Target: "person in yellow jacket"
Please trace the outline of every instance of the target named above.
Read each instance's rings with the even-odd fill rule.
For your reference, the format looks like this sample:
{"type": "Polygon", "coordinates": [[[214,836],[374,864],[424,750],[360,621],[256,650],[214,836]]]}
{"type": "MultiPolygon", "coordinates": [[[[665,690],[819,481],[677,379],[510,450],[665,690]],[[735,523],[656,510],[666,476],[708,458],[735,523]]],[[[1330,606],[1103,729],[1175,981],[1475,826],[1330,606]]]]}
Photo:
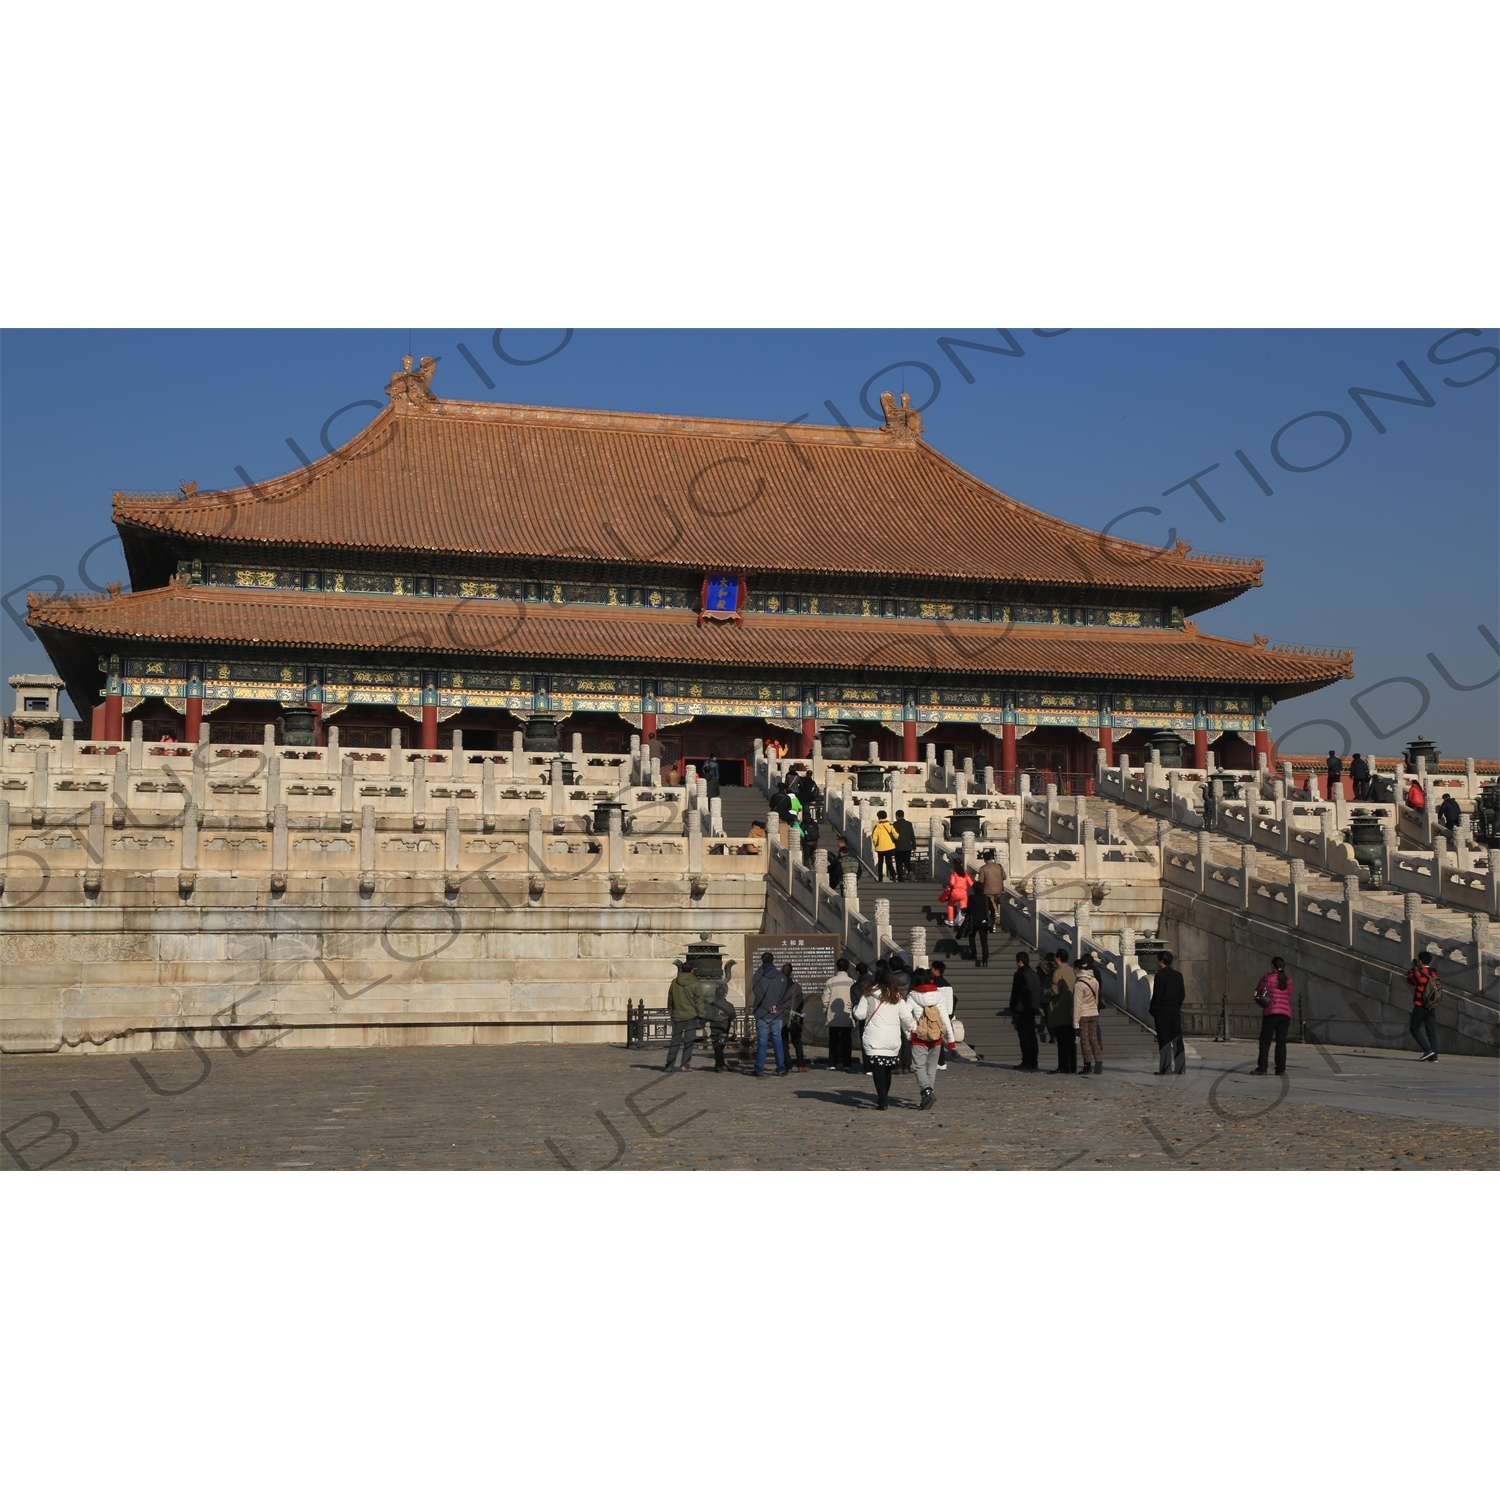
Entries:
{"type": "Polygon", "coordinates": [[[877,820],[871,832],[871,845],[877,857],[877,880],[883,882],[888,872],[892,882],[897,878],[896,862],[897,832],[883,809],[877,813],[877,820]]]}

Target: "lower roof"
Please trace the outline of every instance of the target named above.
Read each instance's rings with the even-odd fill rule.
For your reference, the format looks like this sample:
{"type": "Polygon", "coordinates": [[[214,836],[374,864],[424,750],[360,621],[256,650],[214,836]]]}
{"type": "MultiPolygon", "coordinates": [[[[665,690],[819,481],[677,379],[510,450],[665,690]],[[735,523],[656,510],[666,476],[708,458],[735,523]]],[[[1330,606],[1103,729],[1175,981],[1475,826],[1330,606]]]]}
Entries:
{"type": "Polygon", "coordinates": [[[1201,634],[1192,621],[1183,629],[1069,627],[861,618],[746,617],[742,623],[700,622],[693,612],[633,613],[624,621],[619,610],[489,600],[333,595],[291,591],[245,593],[173,581],[168,587],[136,593],[86,596],[30,596],[28,621],[45,638],[61,635],[96,640],[105,648],[122,646],[351,652],[431,659],[490,657],[712,668],[981,674],[1056,679],[1193,682],[1265,687],[1277,698],[1296,696],[1353,675],[1352,652],[1250,643],[1201,634]]]}

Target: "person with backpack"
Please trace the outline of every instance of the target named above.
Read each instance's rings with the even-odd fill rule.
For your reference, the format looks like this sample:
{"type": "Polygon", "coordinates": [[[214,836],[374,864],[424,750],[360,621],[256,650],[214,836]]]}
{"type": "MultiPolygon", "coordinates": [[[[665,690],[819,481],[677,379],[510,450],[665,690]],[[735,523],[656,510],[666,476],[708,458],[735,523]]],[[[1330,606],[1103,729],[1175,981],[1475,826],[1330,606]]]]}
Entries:
{"type": "Polygon", "coordinates": [[[787,996],[786,981],[782,973],[775,967],[772,952],[763,953],[762,963],[752,982],[757,1040],[754,1077],[764,1078],[768,1045],[774,1048],[777,1077],[787,1074],[782,1035],[787,996]]]}
{"type": "Polygon", "coordinates": [[[1075,1024],[1082,1058],[1081,1075],[1103,1073],[1102,1052],[1099,1035],[1100,984],[1094,959],[1091,954],[1083,954],[1078,961],[1073,991],[1075,1024]]]}
{"type": "Polygon", "coordinates": [[[798,795],[805,808],[811,809],[816,822],[821,801],[821,790],[810,769],[801,766],[796,786],[798,795]]]}
{"type": "Polygon", "coordinates": [[[1021,1048],[1022,1060],[1015,1068],[1024,1071],[1037,1071],[1039,1066],[1039,1043],[1036,1018],[1043,1005],[1042,987],[1037,972],[1029,966],[1029,953],[1022,951],[1016,954],[1016,969],[1013,979],[1009,1008],[1021,1048]]]}
{"type": "Polygon", "coordinates": [[[778,835],[783,846],[790,847],[790,824],[794,820],[792,810],[792,800],[784,786],[769,799],[770,810],[778,816],[778,835]]]}
{"type": "Polygon", "coordinates": [[[1271,1044],[1275,1042],[1275,1073],[1279,1076],[1285,1074],[1287,1037],[1293,1013],[1294,981],[1286,970],[1284,960],[1278,956],[1272,958],[1272,968],[1258,983],[1253,998],[1262,1011],[1257,1067],[1253,1071],[1259,1075],[1266,1075],[1271,1044]]]}
{"type": "Polygon", "coordinates": [[[1433,964],[1431,952],[1423,951],[1417,955],[1416,963],[1407,971],[1406,982],[1413,987],[1414,1006],[1409,1025],[1410,1032],[1422,1053],[1421,1061],[1437,1061],[1438,1053],[1435,1014],[1441,995],[1441,981],[1433,964]]]}
{"type": "Polygon", "coordinates": [[[803,808],[799,829],[803,859],[805,864],[810,868],[814,861],[820,838],[820,827],[815,806],[807,803],[803,808]]]}
{"type": "Polygon", "coordinates": [[[987,919],[972,927],[971,956],[978,967],[987,967],[989,963],[989,933],[998,923],[1005,881],[1005,871],[996,859],[993,848],[983,851],[981,865],[970,893],[970,910],[980,899],[980,907],[987,919]],[[982,946],[982,960],[978,955],[982,946]]]}
{"type": "Polygon", "coordinates": [[[690,1070],[692,1054],[700,1025],[706,1014],[701,981],[687,963],[679,961],[678,972],[669,989],[667,1006],[672,1022],[671,1038],[664,1071],[671,1072],[678,1066],[677,1058],[681,1053],[681,1071],[690,1070]]]}
{"type": "Polygon", "coordinates": [[[908,999],[920,1012],[909,1037],[920,1094],[920,1109],[927,1110],[934,1106],[937,1075],[944,1045],[955,1045],[951,1019],[952,992],[950,987],[940,987],[929,970],[916,970],[908,999]]]}
{"type": "Polygon", "coordinates": [[[736,1007],[728,997],[728,986],[721,982],[715,988],[714,994],[707,1007],[711,1041],[715,1062],[715,1072],[720,1073],[728,1070],[725,1058],[726,1047],[737,1015],[736,1007]]]}
{"type": "Polygon", "coordinates": [[[893,882],[897,877],[896,851],[897,845],[897,834],[893,824],[888,820],[884,809],[877,811],[876,821],[871,831],[871,846],[876,855],[877,865],[876,877],[879,882],[884,882],[888,874],[893,882]]]}
{"type": "Polygon", "coordinates": [[[886,1111],[891,1081],[903,1041],[915,1028],[922,1013],[909,997],[887,975],[884,980],[865,993],[856,1006],[855,1018],[863,1023],[863,1048],[868,1059],[876,1091],[877,1109],[886,1111]]]}

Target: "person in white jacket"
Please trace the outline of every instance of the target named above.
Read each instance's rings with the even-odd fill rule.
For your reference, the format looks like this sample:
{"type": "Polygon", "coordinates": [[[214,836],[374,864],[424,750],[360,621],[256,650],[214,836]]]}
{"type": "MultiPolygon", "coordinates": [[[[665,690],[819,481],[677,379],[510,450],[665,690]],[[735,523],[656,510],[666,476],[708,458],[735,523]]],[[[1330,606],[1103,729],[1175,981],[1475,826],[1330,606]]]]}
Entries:
{"type": "Polygon", "coordinates": [[[1085,954],[1078,960],[1073,994],[1074,1008],[1074,1024],[1077,1028],[1082,1055],[1082,1065],[1079,1070],[1080,1076],[1103,1073],[1102,1052],[1099,1039],[1100,984],[1093,956],[1085,954]]]}
{"type": "Polygon", "coordinates": [[[951,1015],[953,997],[951,987],[938,985],[930,971],[918,969],[913,975],[913,983],[907,999],[917,1010],[917,1018],[911,1038],[914,1067],[921,1093],[920,1109],[927,1110],[934,1106],[937,1075],[944,1046],[954,1043],[951,1015]],[[934,1013],[931,1017],[925,1015],[929,1009],[934,1013]]]}
{"type": "Polygon", "coordinates": [[[855,1018],[863,1023],[863,1050],[869,1063],[876,1090],[878,1110],[886,1110],[892,1075],[897,1063],[903,1039],[915,1029],[922,1011],[893,982],[888,970],[883,966],[877,972],[875,987],[860,998],[855,1010],[855,1018]]]}

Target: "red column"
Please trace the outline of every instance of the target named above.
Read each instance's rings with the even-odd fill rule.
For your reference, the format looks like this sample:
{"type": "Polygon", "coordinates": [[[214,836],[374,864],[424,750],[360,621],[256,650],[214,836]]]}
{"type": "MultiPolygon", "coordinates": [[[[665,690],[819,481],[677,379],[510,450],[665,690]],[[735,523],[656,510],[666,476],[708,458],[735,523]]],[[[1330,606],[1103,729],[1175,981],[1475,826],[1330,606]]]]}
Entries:
{"type": "Polygon", "coordinates": [[[437,705],[424,705],[422,709],[421,749],[427,751],[436,750],[438,745],[437,732],[437,705]]]}
{"type": "MultiPolygon", "coordinates": [[[[321,747],[324,743],[323,726],[322,722],[323,706],[322,702],[314,702],[310,706],[314,719],[314,744],[321,747]]],[[[196,735],[192,736],[196,740],[196,735]]]]}
{"type": "Polygon", "coordinates": [[[185,739],[187,743],[194,744],[198,742],[201,730],[203,701],[200,697],[188,697],[185,701],[185,739]]]}
{"type": "Polygon", "coordinates": [[[1114,760],[1113,737],[1113,729],[1109,726],[1100,726],[1100,748],[1103,753],[1105,766],[1113,766],[1114,760]]]}
{"type": "Polygon", "coordinates": [[[1207,769],[1208,733],[1207,729],[1195,729],[1194,734],[1194,769],[1203,770],[1207,769]]]}
{"type": "Polygon", "coordinates": [[[655,712],[643,712],[642,719],[641,733],[643,744],[656,738],[657,728],[657,716],[655,712]]]}
{"type": "Polygon", "coordinates": [[[908,720],[903,722],[903,760],[909,763],[918,761],[917,740],[917,726],[915,721],[908,720]]]}
{"type": "Polygon", "coordinates": [[[124,738],[123,723],[123,707],[122,696],[118,693],[111,693],[104,699],[104,738],[108,740],[120,740],[124,738]]]}
{"type": "Polygon", "coordinates": [[[1007,723],[1002,725],[1001,765],[1002,771],[1002,792],[1013,795],[1017,787],[1017,762],[1015,724],[1007,723]]]}
{"type": "Polygon", "coordinates": [[[801,755],[804,759],[812,757],[817,731],[817,722],[815,718],[804,717],[802,721],[801,740],[801,755]]]}
{"type": "Polygon", "coordinates": [[[1257,729],[1255,733],[1255,749],[1258,763],[1258,757],[1262,754],[1266,755],[1269,768],[1274,769],[1274,748],[1267,730],[1257,729]]]}
{"type": "Polygon", "coordinates": [[[92,707],[91,714],[90,739],[97,741],[105,738],[106,717],[106,705],[102,702],[92,707]]]}

